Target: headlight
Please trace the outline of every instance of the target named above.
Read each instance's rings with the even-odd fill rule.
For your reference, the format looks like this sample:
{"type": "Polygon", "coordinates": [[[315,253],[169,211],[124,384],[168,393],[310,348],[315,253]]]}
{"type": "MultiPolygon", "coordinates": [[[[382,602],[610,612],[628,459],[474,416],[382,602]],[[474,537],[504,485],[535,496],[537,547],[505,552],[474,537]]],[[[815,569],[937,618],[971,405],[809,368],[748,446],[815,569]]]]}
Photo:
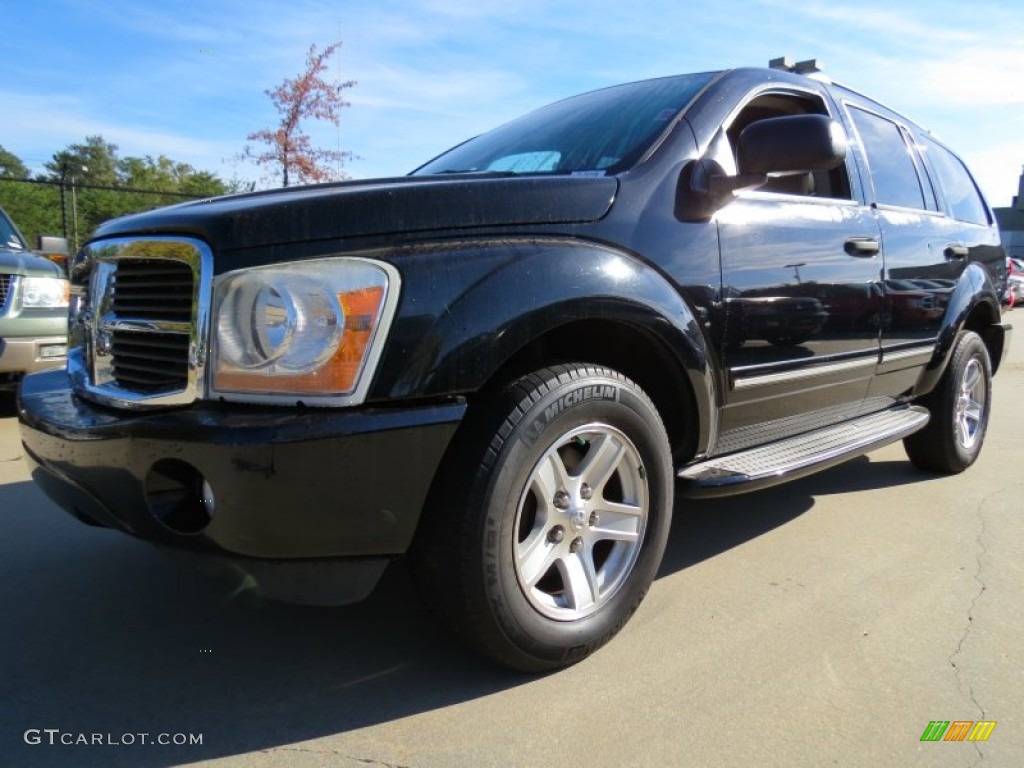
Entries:
{"type": "Polygon", "coordinates": [[[338,258],[247,269],[220,277],[215,285],[213,372],[214,394],[233,393],[259,395],[282,395],[350,402],[365,391],[371,371],[397,301],[398,275],[392,266],[361,259],[338,258]]]}
{"type": "Polygon", "coordinates": [[[21,307],[26,308],[54,308],[67,307],[69,302],[69,283],[66,279],[43,277],[21,277],[20,281],[21,285],[21,307]]]}

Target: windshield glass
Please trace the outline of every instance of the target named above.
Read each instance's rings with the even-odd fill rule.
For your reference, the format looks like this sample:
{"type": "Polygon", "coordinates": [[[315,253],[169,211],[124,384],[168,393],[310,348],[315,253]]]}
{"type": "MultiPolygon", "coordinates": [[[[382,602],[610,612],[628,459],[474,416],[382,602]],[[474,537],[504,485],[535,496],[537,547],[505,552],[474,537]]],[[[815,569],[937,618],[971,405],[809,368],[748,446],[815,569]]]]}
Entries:
{"type": "Polygon", "coordinates": [[[580,95],[546,106],[458,146],[414,171],[412,175],[483,172],[577,174],[605,175],[626,170],[636,163],[682,109],[712,77],[713,72],[663,78],[616,86],[580,95]]]}
{"type": "Polygon", "coordinates": [[[4,212],[0,210],[0,247],[13,248],[13,249],[24,250],[26,246],[10,221],[4,212]]]}

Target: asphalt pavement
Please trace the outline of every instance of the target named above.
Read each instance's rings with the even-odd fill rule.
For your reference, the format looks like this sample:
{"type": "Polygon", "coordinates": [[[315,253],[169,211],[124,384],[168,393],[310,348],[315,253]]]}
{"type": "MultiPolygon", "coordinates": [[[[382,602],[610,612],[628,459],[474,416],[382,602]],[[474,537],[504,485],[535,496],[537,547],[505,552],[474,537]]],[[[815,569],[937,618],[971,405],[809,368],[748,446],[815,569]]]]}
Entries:
{"type": "Polygon", "coordinates": [[[981,460],[955,478],[915,471],[897,444],[803,481],[735,499],[678,503],[664,566],[641,610],[612,643],[585,662],[559,673],[534,678],[497,669],[453,646],[425,614],[402,563],[393,566],[369,601],[343,609],[311,609],[265,602],[244,585],[213,580],[144,543],[70,519],[34,486],[21,453],[11,401],[0,400],[0,766],[334,766],[355,767],[568,766],[1022,766],[1024,758],[1024,314],[1010,356],[995,381],[993,418],[981,460]],[[931,721],[995,721],[987,742],[920,741],[931,721]]]}

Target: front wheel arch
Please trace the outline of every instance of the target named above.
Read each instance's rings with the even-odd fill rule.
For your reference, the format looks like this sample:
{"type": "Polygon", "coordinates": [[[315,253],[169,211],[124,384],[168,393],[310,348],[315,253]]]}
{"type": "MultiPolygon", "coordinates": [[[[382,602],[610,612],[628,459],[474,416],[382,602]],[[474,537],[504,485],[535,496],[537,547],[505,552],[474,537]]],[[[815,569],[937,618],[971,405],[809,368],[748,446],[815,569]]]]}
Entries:
{"type": "Polygon", "coordinates": [[[667,430],[675,464],[679,466],[700,450],[706,449],[715,416],[714,393],[709,379],[700,371],[684,366],[660,339],[634,325],[606,319],[588,319],[565,324],[536,337],[505,362],[492,376],[477,395],[470,396],[470,405],[523,374],[546,367],[582,360],[620,372],[638,384],[654,403],[667,430]]]}
{"type": "MultiPolygon", "coordinates": [[[[667,438],[654,404],[636,384],[614,370],[581,363],[542,368],[509,384],[468,416],[433,488],[411,552],[416,581],[428,606],[459,639],[498,663],[524,671],[556,669],[580,661],[614,636],[638,607],[657,571],[666,543],[671,517],[674,482],[667,438]],[[608,551],[599,565],[595,549],[584,551],[595,573],[608,566],[608,573],[597,579],[626,579],[595,606],[576,615],[546,615],[528,595],[517,566],[518,549],[533,536],[548,536],[559,525],[567,538],[548,541],[571,548],[577,536],[587,545],[586,526],[601,527],[601,520],[575,516],[586,505],[578,500],[561,509],[553,497],[544,501],[546,518],[536,514],[522,530],[524,492],[532,488],[534,471],[554,447],[583,452],[577,466],[582,473],[597,440],[578,448],[568,442],[579,432],[581,436],[623,435],[631,448],[622,454],[635,456],[636,474],[628,482],[620,478],[617,493],[627,496],[643,485],[645,523],[634,562],[619,561],[608,551]],[[625,575],[615,570],[625,566],[625,575]]],[[[567,587],[557,582],[540,588],[540,596],[558,614],[557,594],[567,587]]],[[[600,503],[619,503],[601,491],[600,503]]],[[[564,486],[571,494],[579,484],[564,486]]],[[[641,503],[623,498],[621,504],[641,503]]]]}

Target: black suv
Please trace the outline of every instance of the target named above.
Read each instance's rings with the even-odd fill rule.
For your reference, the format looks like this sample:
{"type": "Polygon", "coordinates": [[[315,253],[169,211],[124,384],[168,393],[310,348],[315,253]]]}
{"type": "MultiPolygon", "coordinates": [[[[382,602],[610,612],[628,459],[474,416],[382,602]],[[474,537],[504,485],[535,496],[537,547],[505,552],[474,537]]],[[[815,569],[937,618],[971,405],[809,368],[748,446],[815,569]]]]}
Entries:
{"type": "Polygon", "coordinates": [[[991,377],[1009,343],[999,303],[1006,262],[991,212],[962,162],[936,138],[885,106],[821,78],[774,69],[743,69],[664,78],[607,88],[550,105],[444,153],[407,177],[306,187],[180,205],[109,222],[73,259],[68,370],[31,375],[21,384],[19,412],[24,446],[39,485],[74,516],[250,573],[270,597],[310,603],[346,603],[368,595],[389,561],[407,552],[430,604],[456,634],[500,663],[529,671],[577,662],[612,637],[637,608],[656,573],[666,542],[675,495],[710,497],[754,490],[813,472],[901,438],[913,463],[928,470],[955,474],[973,464],[981,449],[991,405],[991,377]]]}

